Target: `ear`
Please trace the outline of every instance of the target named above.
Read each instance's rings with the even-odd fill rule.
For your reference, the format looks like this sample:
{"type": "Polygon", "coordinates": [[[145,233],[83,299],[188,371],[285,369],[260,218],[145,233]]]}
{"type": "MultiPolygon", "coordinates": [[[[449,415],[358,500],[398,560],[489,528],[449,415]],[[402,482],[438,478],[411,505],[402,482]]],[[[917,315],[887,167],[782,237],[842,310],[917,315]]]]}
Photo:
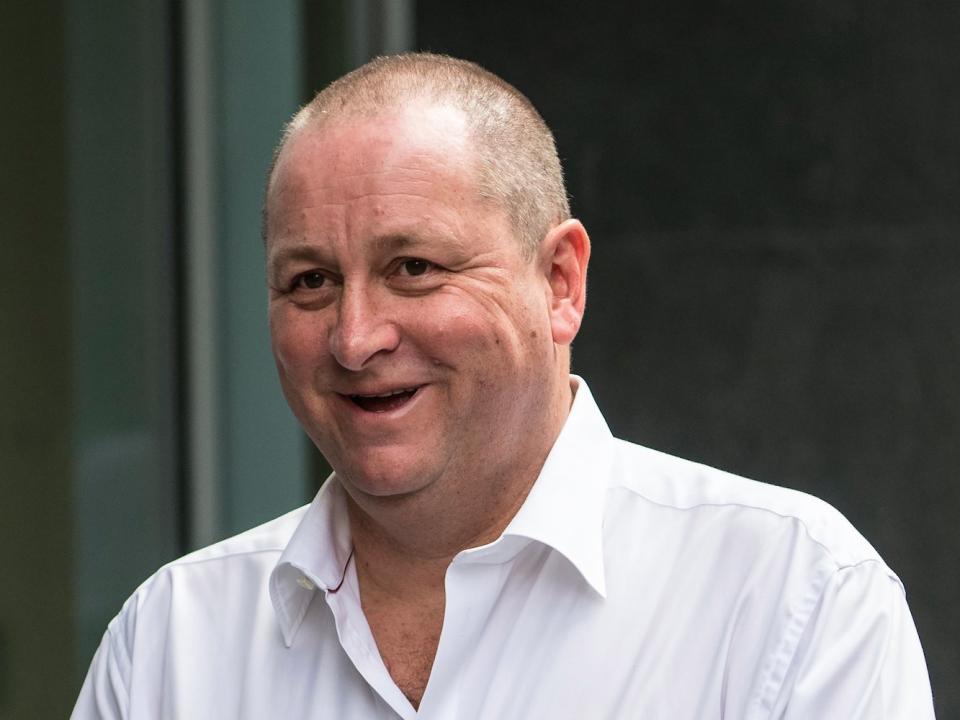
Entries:
{"type": "Polygon", "coordinates": [[[590,241],[587,233],[580,220],[570,219],[561,223],[549,231],[541,244],[538,254],[539,265],[547,280],[549,310],[553,339],[557,345],[570,345],[579,330],[585,306],[587,268],[590,254],[590,241]]]}

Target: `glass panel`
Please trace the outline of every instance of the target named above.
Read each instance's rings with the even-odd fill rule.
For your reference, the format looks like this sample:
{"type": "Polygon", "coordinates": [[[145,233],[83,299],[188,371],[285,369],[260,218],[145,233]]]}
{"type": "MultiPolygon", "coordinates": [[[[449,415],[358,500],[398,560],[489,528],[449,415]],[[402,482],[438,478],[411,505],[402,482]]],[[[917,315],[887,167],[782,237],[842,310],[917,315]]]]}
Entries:
{"type": "Polygon", "coordinates": [[[77,674],[83,673],[109,619],[119,610],[122,602],[149,573],[180,553],[177,342],[171,58],[168,45],[170,20],[163,5],[144,0],[109,6],[75,0],[69,4],[67,26],[70,272],[72,288],[68,317],[71,325],[74,596],[77,674]]]}

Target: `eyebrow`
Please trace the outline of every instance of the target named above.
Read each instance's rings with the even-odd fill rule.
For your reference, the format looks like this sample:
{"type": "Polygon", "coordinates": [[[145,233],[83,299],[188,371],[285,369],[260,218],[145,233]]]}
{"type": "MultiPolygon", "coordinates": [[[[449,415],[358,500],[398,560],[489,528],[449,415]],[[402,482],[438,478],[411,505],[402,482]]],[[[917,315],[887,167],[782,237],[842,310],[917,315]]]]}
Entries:
{"type": "Polygon", "coordinates": [[[377,249],[382,251],[386,250],[397,252],[411,248],[426,246],[433,247],[440,245],[452,247],[459,253],[463,253],[467,247],[461,239],[446,233],[439,232],[427,236],[423,236],[399,233],[382,236],[374,239],[373,243],[376,245],[377,249]]]}
{"type": "MultiPolygon", "coordinates": [[[[267,260],[268,268],[272,269],[290,262],[322,259],[323,253],[315,245],[305,244],[287,245],[271,253],[267,260]]],[[[419,244],[418,241],[407,236],[398,234],[385,236],[376,238],[372,241],[378,250],[398,251],[419,244]]]]}
{"type": "MultiPolygon", "coordinates": [[[[325,254],[314,245],[305,243],[285,246],[269,254],[267,261],[268,276],[272,276],[286,263],[301,261],[325,262],[325,254]]],[[[371,242],[379,252],[398,252],[426,245],[431,245],[434,241],[405,234],[390,234],[375,238],[371,242]]],[[[464,251],[464,244],[460,240],[444,234],[439,240],[443,243],[451,245],[459,252],[464,251]]]]}
{"type": "Polygon", "coordinates": [[[291,262],[302,261],[316,261],[321,258],[321,254],[315,246],[307,244],[300,244],[298,245],[288,245],[268,254],[267,261],[267,271],[268,277],[272,277],[283,266],[291,262]]]}

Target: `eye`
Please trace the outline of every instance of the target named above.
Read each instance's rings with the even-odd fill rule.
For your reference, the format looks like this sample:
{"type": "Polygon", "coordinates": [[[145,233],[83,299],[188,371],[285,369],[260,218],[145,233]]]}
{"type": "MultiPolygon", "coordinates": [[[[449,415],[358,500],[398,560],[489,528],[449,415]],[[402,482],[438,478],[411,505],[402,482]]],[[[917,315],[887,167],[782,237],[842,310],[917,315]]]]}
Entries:
{"type": "Polygon", "coordinates": [[[402,274],[409,276],[418,276],[422,275],[432,268],[432,263],[423,259],[411,258],[400,263],[399,268],[402,274]]]}
{"type": "Polygon", "coordinates": [[[292,289],[305,289],[314,290],[323,287],[327,279],[320,271],[308,271],[297,276],[292,283],[292,289]]]}

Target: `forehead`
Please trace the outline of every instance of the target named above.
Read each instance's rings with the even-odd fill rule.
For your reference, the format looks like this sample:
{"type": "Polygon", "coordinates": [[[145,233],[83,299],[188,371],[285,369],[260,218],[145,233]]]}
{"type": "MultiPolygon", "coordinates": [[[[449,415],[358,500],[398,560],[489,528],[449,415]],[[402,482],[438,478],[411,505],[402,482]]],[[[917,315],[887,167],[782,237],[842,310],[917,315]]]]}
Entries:
{"type": "Polygon", "coordinates": [[[460,111],[447,106],[416,106],[387,113],[368,115],[353,115],[300,128],[289,138],[280,155],[268,189],[268,207],[287,199],[282,196],[301,192],[324,193],[332,199],[336,195],[359,196],[379,181],[402,180],[456,178],[462,185],[477,178],[475,156],[469,140],[466,119],[460,111]]]}
{"type": "Polygon", "coordinates": [[[280,155],[268,189],[266,227],[268,266],[275,264],[275,254],[297,247],[354,254],[362,248],[372,249],[399,237],[464,246],[467,241],[480,252],[478,227],[497,228],[488,240],[508,241],[513,238],[503,207],[480,193],[478,161],[469,139],[467,124],[461,111],[443,107],[407,108],[398,113],[351,118],[299,129],[290,137],[280,155]]]}

